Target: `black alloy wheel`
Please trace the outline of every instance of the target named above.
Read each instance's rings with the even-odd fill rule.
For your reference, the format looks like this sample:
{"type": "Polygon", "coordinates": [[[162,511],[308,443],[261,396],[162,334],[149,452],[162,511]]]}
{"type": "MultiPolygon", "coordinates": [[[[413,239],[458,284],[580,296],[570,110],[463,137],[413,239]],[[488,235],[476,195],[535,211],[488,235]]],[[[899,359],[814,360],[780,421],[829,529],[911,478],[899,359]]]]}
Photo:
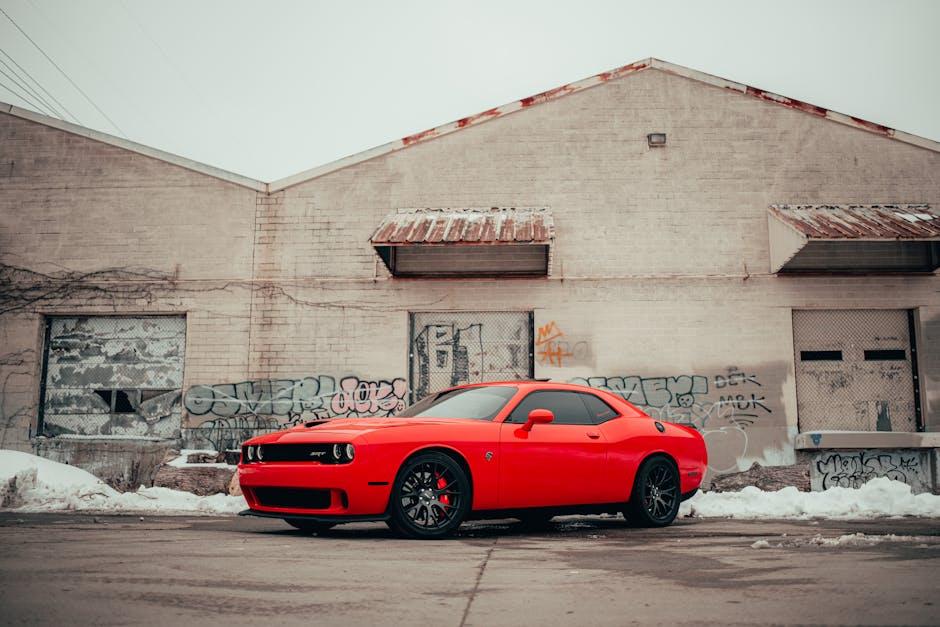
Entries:
{"type": "Polygon", "coordinates": [[[681,500],[679,474],[674,462],[666,457],[658,456],[649,459],[641,466],[636,476],[630,500],[624,513],[630,524],[641,527],[662,527],[671,524],[677,516],[681,500]]]}
{"type": "Polygon", "coordinates": [[[315,533],[319,534],[328,530],[335,526],[335,523],[315,521],[308,521],[297,519],[284,519],[288,524],[304,533],[311,534],[315,533]]]}
{"type": "Polygon", "coordinates": [[[451,457],[442,453],[432,452],[418,455],[407,461],[400,469],[391,493],[389,508],[390,518],[388,526],[401,535],[417,539],[431,539],[445,537],[457,529],[469,511],[471,503],[471,492],[469,479],[459,464],[451,457]]]}

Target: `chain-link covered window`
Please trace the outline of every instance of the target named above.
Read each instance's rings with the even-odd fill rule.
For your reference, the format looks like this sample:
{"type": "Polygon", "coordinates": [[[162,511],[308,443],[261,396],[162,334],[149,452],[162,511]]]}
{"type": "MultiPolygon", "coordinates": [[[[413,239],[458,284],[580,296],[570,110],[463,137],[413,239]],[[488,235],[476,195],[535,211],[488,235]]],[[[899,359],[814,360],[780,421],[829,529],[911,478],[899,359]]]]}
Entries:
{"type": "Polygon", "coordinates": [[[182,386],[186,325],[184,317],[168,316],[108,317],[52,317],[47,322],[45,363],[40,433],[49,436],[68,434],[177,437],[180,427],[180,394],[182,386]]]}
{"type": "Polygon", "coordinates": [[[464,383],[533,378],[534,374],[533,351],[533,316],[531,312],[416,312],[411,314],[410,361],[412,400],[416,401],[435,391],[464,383]]]}
{"type": "Polygon", "coordinates": [[[799,429],[803,431],[830,430],[855,431],[916,431],[919,427],[919,406],[916,387],[915,345],[912,336],[912,312],[905,310],[805,310],[793,312],[793,325],[799,429]]]}

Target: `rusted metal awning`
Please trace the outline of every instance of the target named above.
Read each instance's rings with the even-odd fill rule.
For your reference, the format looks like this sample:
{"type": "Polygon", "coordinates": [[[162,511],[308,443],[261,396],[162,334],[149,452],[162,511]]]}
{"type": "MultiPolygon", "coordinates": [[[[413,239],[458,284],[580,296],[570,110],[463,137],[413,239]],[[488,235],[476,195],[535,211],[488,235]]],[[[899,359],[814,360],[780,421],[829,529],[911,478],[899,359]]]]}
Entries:
{"type": "Polygon", "coordinates": [[[927,204],[893,205],[773,205],[768,210],[771,272],[828,271],[847,272],[876,271],[932,271],[939,266],[940,218],[927,204]]]}
{"type": "Polygon", "coordinates": [[[549,259],[554,236],[554,227],[551,211],[546,208],[519,208],[491,207],[487,208],[436,208],[402,209],[387,215],[371,237],[370,242],[391,273],[397,276],[486,276],[509,275],[548,275],[549,259]]]}

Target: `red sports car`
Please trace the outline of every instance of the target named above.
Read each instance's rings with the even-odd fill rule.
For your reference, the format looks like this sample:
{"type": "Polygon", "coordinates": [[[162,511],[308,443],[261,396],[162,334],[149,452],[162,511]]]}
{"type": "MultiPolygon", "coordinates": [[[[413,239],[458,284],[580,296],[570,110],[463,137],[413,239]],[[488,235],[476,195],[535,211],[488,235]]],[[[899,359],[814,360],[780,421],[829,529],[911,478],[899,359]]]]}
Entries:
{"type": "Polygon", "coordinates": [[[541,381],[512,381],[461,386],[434,393],[394,417],[320,420],[246,441],[237,473],[250,509],[241,514],[281,518],[296,528],[310,532],[321,531],[340,523],[358,521],[385,521],[394,531],[412,538],[439,538],[453,533],[465,519],[476,518],[517,518],[528,524],[543,524],[557,514],[623,512],[629,522],[641,526],[666,526],[674,520],[681,501],[695,494],[706,470],[706,449],[702,436],[691,427],[657,421],[614,394],[583,386],[541,381]]]}

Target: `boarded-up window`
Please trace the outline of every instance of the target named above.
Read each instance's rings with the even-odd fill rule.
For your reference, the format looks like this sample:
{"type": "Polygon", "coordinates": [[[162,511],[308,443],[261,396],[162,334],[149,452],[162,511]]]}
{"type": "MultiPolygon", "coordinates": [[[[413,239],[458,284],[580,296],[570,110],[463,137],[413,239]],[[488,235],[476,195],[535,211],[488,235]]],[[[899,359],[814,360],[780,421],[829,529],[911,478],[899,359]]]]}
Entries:
{"type": "Polygon", "coordinates": [[[185,343],[185,318],[172,316],[143,316],[139,317],[55,317],[48,320],[46,343],[46,362],[40,432],[48,436],[65,434],[175,437],[180,427],[180,403],[185,343]]]}
{"type": "Polygon", "coordinates": [[[916,364],[912,361],[911,312],[904,310],[815,310],[793,312],[793,326],[799,427],[801,431],[833,430],[856,431],[916,431],[919,426],[919,409],[914,377],[916,364]]]}
{"type": "Polygon", "coordinates": [[[531,312],[420,312],[411,314],[411,336],[409,356],[413,400],[418,400],[432,392],[453,386],[468,383],[532,378],[534,366],[532,347],[532,332],[533,318],[531,312]]]}

